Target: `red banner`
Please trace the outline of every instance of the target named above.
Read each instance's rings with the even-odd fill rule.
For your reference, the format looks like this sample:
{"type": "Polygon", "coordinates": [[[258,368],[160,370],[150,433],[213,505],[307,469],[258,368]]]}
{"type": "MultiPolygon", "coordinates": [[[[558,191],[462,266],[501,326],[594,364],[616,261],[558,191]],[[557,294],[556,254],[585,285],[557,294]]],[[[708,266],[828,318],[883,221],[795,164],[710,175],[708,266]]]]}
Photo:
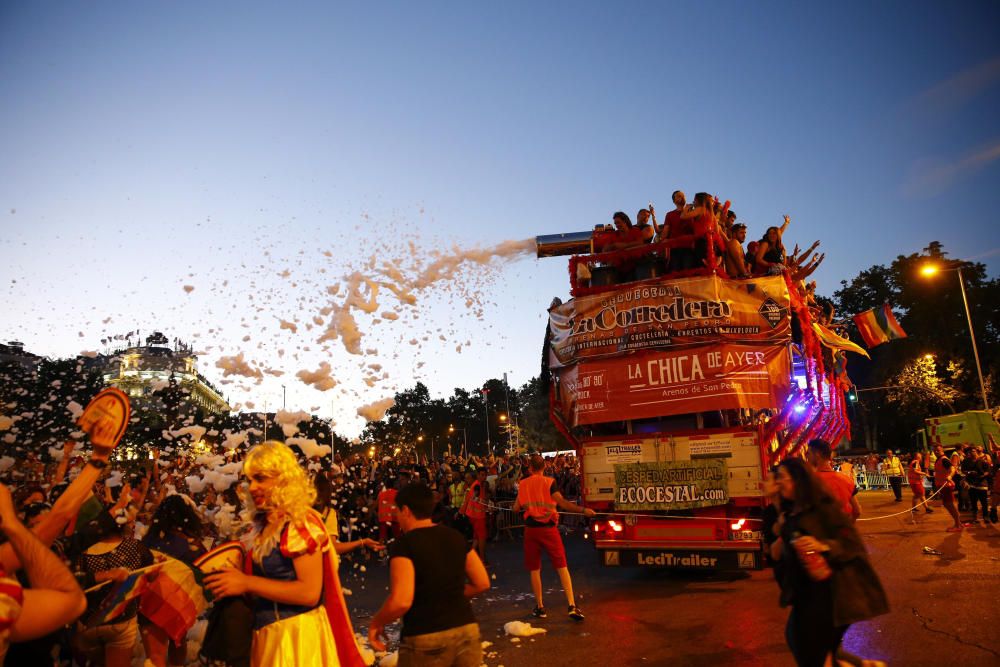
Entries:
{"type": "Polygon", "coordinates": [[[621,357],[584,362],[558,372],[558,394],[564,418],[574,426],[586,424],[737,408],[776,408],[790,389],[791,373],[789,354],[784,346],[761,346],[734,344],[721,344],[674,350],[652,351],[621,357]]]}
{"type": "Polygon", "coordinates": [[[550,368],[556,368],[587,360],[646,350],[721,343],[786,343],[791,337],[788,288],[782,276],[775,276],[736,281],[707,276],[690,278],[664,279],[622,287],[610,292],[576,298],[550,310],[550,368]]]}

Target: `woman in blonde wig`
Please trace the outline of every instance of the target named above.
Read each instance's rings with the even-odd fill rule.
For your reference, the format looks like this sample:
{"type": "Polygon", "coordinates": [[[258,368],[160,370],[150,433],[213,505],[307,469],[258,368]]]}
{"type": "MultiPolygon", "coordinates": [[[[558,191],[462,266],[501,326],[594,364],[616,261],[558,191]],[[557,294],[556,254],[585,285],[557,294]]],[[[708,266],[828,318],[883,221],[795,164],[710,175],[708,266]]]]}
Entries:
{"type": "Polygon", "coordinates": [[[231,568],[210,574],[205,583],[215,597],[249,594],[254,597],[254,628],[251,664],[255,666],[284,667],[313,665],[353,667],[363,666],[338,579],[331,560],[332,546],[322,519],[312,508],[316,492],[292,451],[283,443],[269,441],[256,446],[247,454],[243,468],[255,512],[255,526],[249,546],[252,557],[252,574],[231,568]]]}

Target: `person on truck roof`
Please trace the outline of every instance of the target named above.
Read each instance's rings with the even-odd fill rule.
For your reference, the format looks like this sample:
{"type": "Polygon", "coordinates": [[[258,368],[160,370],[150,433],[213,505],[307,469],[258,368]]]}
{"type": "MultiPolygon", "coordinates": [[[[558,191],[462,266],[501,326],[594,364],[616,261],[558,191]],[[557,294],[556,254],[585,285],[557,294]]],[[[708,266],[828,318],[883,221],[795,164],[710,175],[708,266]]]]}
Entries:
{"type": "Polygon", "coordinates": [[[738,279],[750,277],[750,272],[745,261],[745,252],[742,245],[746,238],[746,225],[738,223],[732,226],[731,236],[729,240],[726,244],[726,250],[724,256],[724,266],[729,277],[738,279]]]}

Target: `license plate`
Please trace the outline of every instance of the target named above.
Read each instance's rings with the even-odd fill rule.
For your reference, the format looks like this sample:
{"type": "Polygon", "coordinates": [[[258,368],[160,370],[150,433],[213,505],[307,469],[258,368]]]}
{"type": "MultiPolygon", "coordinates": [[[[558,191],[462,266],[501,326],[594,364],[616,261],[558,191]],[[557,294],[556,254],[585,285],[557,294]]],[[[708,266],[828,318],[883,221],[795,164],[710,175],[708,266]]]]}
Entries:
{"type": "Polygon", "coordinates": [[[735,540],[758,541],[762,539],[761,531],[745,530],[733,532],[733,539],[735,540]]]}

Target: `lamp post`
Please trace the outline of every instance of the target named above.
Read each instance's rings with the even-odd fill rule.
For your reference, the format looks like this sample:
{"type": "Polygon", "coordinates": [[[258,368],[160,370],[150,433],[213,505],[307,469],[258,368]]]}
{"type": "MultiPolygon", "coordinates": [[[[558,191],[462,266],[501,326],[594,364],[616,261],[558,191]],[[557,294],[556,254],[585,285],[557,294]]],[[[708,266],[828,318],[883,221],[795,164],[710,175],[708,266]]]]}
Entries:
{"type": "Polygon", "coordinates": [[[976,342],[962,274],[962,268],[960,265],[952,268],[942,268],[938,265],[934,264],[926,264],[920,269],[920,273],[927,277],[931,277],[942,271],[956,271],[958,278],[970,335],[976,368],[980,385],[984,411],[989,409],[989,405],[976,342]]]}
{"type": "Polygon", "coordinates": [[[507,448],[510,449],[511,445],[510,425],[507,414],[502,413],[498,416],[501,423],[501,429],[506,430],[508,437],[508,443],[507,448]]]}
{"type": "Polygon", "coordinates": [[[492,450],[491,448],[490,433],[488,412],[489,408],[488,401],[488,397],[489,389],[485,388],[481,390],[484,402],[485,423],[486,431],[486,451],[488,455],[492,450]]]}

